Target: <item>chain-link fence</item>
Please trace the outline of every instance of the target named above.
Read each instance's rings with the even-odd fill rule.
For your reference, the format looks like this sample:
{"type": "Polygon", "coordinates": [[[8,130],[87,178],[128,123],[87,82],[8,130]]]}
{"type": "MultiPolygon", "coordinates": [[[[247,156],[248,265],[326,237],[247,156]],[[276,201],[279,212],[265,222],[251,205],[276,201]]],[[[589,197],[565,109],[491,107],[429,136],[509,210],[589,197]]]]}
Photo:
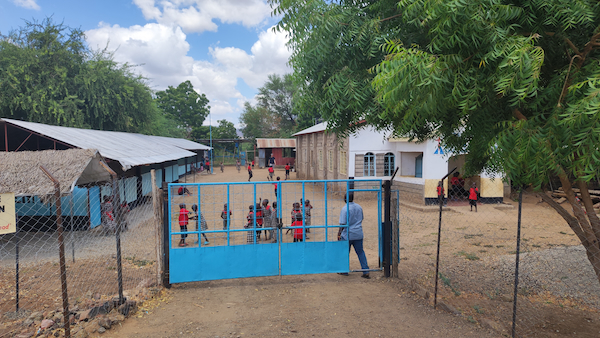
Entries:
{"type": "MultiPolygon", "coordinates": [[[[414,203],[414,199],[403,199],[402,192],[392,196],[399,207],[400,245],[399,276],[408,288],[438,307],[507,336],[528,337],[557,337],[565,335],[596,337],[600,335],[600,285],[583,247],[577,237],[561,216],[535,193],[524,191],[521,199],[517,191],[501,201],[480,195],[477,183],[466,186],[448,184],[450,193],[444,193],[443,206],[414,203]],[[518,259],[518,279],[514,276],[518,259]]],[[[499,190],[488,195],[503,196],[499,190]]],[[[486,188],[493,187],[499,184],[488,184],[486,188]]]]}
{"type": "MultiPolygon", "coordinates": [[[[152,195],[153,185],[151,181],[131,177],[112,182],[100,182],[74,188],[71,193],[60,197],[61,225],[57,216],[58,201],[55,195],[37,196],[17,196],[15,203],[17,219],[17,233],[0,235],[0,311],[1,316],[0,337],[27,334],[46,327],[45,333],[55,332],[59,335],[65,334],[66,326],[63,319],[63,299],[68,296],[69,321],[72,335],[86,326],[95,316],[106,315],[109,323],[91,329],[101,331],[121,316],[126,315],[135,303],[147,299],[155,292],[159,276],[157,257],[159,226],[155,220],[152,195]],[[64,270],[59,255],[59,237],[61,236],[64,248],[64,270]],[[61,278],[66,276],[66,285],[62,285],[61,278]],[[66,275],[62,276],[60,271],[66,271],[66,275]],[[59,224],[63,230],[60,236],[59,224]]],[[[40,180],[47,180],[40,172],[40,180]]]]}

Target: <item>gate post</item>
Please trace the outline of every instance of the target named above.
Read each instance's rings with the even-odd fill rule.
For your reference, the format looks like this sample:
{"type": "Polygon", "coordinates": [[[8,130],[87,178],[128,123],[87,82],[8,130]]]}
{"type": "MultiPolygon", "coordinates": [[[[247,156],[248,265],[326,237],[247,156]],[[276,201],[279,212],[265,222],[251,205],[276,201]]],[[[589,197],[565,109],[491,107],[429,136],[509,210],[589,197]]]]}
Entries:
{"type": "Polygon", "coordinates": [[[163,210],[163,244],[163,257],[162,255],[164,269],[163,270],[162,280],[164,288],[171,288],[169,270],[169,242],[171,239],[169,233],[170,226],[169,211],[169,199],[168,182],[162,182],[163,210]]]}
{"type": "Polygon", "coordinates": [[[391,180],[386,180],[383,185],[384,191],[384,212],[383,235],[383,259],[384,277],[390,277],[391,257],[392,244],[391,237],[391,180]]]}

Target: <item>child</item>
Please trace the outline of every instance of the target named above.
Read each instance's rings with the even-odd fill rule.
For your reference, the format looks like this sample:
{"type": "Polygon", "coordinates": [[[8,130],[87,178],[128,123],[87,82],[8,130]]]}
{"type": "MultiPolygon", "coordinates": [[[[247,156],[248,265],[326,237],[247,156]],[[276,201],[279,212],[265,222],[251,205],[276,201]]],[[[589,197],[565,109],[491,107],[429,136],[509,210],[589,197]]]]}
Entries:
{"type": "MultiPolygon", "coordinates": [[[[279,183],[273,183],[274,187],[274,192],[277,199],[278,193],[278,187],[279,183]]],[[[277,177],[276,180],[279,181],[280,181],[280,177],[277,177]]]]}
{"type": "MultiPolygon", "coordinates": [[[[183,204],[179,204],[180,209],[179,216],[179,220],[180,232],[187,232],[187,226],[189,222],[189,217],[190,211],[186,210],[186,205],[182,203],[183,204]]],[[[181,234],[181,238],[179,244],[180,247],[184,247],[188,245],[185,243],[185,239],[187,236],[187,234],[181,234]]]]}
{"type": "MultiPolygon", "coordinates": [[[[296,202],[293,203],[293,208],[291,212],[291,218],[292,226],[298,216],[301,218],[302,218],[302,214],[301,207],[300,203],[296,202]]],[[[289,228],[286,232],[286,234],[290,232],[290,230],[289,228]]]]}
{"type": "Polygon", "coordinates": [[[436,187],[438,198],[438,203],[441,202],[443,202],[445,206],[446,204],[444,193],[445,193],[444,190],[441,180],[438,184],[437,189],[436,187]]]}
{"type": "Polygon", "coordinates": [[[232,213],[232,211],[228,210],[228,205],[224,203],[224,207],[221,214],[221,218],[223,219],[223,230],[227,230],[227,228],[228,218],[227,220],[228,214],[230,219],[231,219],[232,213]]]}
{"type": "Polygon", "coordinates": [[[191,196],[191,194],[187,187],[181,186],[178,189],[178,195],[181,195],[188,194],[186,195],[191,196]]]}
{"type": "Polygon", "coordinates": [[[239,173],[240,173],[240,169],[241,165],[240,166],[240,161],[238,158],[236,161],[236,168],[238,172],[239,173]]]}
{"type": "Polygon", "coordinates": [[[255,161],[253,159],[251,163],[252,169],[253,169],[255,165],[255,161]]]}
{"type": "Polygon", "coordinates": [[[252,172],[252,168],[250,164],[249,164],[247,168],[249,177],[248,180],[249,182],[253,176],[252,172]]]}
{"type": "Polygon", "coordinates": [[[285,167],[285,180],[288,180],[289,178],[290,169],[290,165],[288,162],[285,167]]]}
{"type": "Polygon", "coordinates": [[[273,179],[274,171],[274,169],[271,165],[268,169],[269,174],[268,179],[270,181],[274,180],[273,179]]]}
{"type": "Polygon", "coordinates": [[[473,210],[473,206],[475,206],[475,210],[477,213],[477,207],[478,189],[475,182],[473,182],[471,187],[469,191],[469,203],[471,208],[470,212],[471,211],[473,210]]]}
{"type": "Polygon", "coordinates": [[[274,201],[272,204],[271,215],[271,227],[274,227],[271,231],[271,238],[273,239],[272,243],[277,243],[277,236],[276,232],[275,227],[280,228],[279,223],[280,225],[280,220],[277,216],[277,202],[274,201]]]}
{"type": "Polygon", "coordinates": [[[222,161],[220,164],[220,169],[223,174],[224,171],[224,164],[222,161]]]}
{"type": "MultiPolygon", "coordinates": [[[[265,229],[270,228],[274,225],[271,224],[272,217],[271,213],[272,211],[270,206],[268,205],[269,201],[270,200],[266,199],[262,201],[262,210],[264,223],[263,224],[265,229]]],[[[273,237],[269,238],[269,236],[272,234],[272,230],[265,230],[265,241],[270,239],[273,237]]]]}
{"type": "MultiPolygon", "coordinates": [[[[201,213],[198,213],[198,206],[195,204],[193,204],[192,207],[193,212],[197,213],[196,214],[195,216],[192,216],[192,219],[196,220],[196,225],[195,230],[198,231],[198,220],[200,220],[201,228],[200,226],[201,231],[205,231],[208,230],[207,223],[204,217],[201,213]]],[[[204,244],[206,245],[211,244],[206,236],[206,234],[202,233],[202,237],[203,236],[205,240],[204,244]]]]}
{"type": "MultiPolygon", "coordinates": [[[[310,200],[306,199],[304,204],[305,220],[306,227],[307,226],[311,226],[311,209],[313,208],[311,204],[310,205],[310,200]]],[[[306,233],[310,233],[310,228],[306,228],[306,233]]]]}
{"type": "MultiPolygon", "coordinates": [[[[249,212],[247,216],[247,222],[244,228],[249,229],[253,229],[254,227],[254,205],[250,205],[249,208],[249,212]]],[[[250,244],[254,243],[254,232],[253,230],[247,232],[247,243],[251,243],[250,244]]]]}
{"type": "Polygon", "coordinates": [[[294,229],[293,238],[294,236],[293,242],[299,242],[303,241],[303,231],[302,227],[303,225],[302,221],[302,217],[300,213],[295,214],[295,220],[291,225],[291,227],[296,227],[298,228],[294,229]]]}
{"type": "MultiPolygon", "coordinates": [[[[263,227],[264,215],[264,210],[263,210],[261,205],[260,202],[256,204],[256,212],[255,210],[256,216],[256,223],[257,223],[256,227],[258,228],[262,228],[263,227]]],[[[260,231],[257,231],[257,241],[260,241],[260,238],[262,231],[258,230],[260,231]]]]}

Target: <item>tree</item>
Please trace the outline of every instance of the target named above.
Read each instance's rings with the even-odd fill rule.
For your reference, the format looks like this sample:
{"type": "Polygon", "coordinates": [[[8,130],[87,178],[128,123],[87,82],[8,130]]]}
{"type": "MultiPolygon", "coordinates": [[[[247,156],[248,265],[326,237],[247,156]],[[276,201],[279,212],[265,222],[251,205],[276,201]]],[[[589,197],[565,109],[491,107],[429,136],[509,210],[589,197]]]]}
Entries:
{"type": "Polygon", "coordinates": [[[191,138],[194,133],[194,129],[200,128],[209,112],[210,108],[208,105],[209,101],[204,94],[200,95],[194,89],[190,81],[184,81],[176,87],[169,86],[165,91],[158,91],[156,94],[156,100],[158,107],[174,120],[178,121],[181,128],[186,131],[187,138],[191,138]]]}
{"type": "MultiPolygon", "coordinates": [[[[532,185],[535,189],[544,189],[549,176],[559,177],[567,197],[571,213],[542,192],[541,197],[563,217],[586,249],[587,256],[600,281],[600,220],[593,207],[589,192],[589,183],[598,180],[600,152],[597,136],[600,132],[600,65],[599,40],[600,8],[596,1],[529,0],[525,1],[491,0],[435,1],[401,0],[395,8],[401,15],[400,30],[381,30],[380,19],[374,18],[370,21],[376,31],[389,36],[384,46],[385,58],[369,69],[376,76],[372,82],[376,95],[371,101],[382,108],[370,110],[371,104],[365,104],[360,115],[379,128],[391,130],[398,135],[406,135],[420,140],[439,136],[449,150],[459,153],[467,152],[467,170],[472,173],[484,170],[501,171],[518,186],[532,185]],[[580,189],[582,206],[576,200],[573,185],[580,189]]],[[[331,20],[329,29],[321,22],[317,28],[307,25],[309,18],[296,18],[298,11],[282,27],[299,35],[292,39],[295,48],[293,64],[302,71],[310,69],[307,46],[302,40],[316,39],[315,32],[334,30],[345,24],[343,20],[331,20]]],[[[356,121],[356,117],[342,115],[343,103],[328,118],[338,117],[334,124],[347,130],[349,121],[356,121]]],[[[332,49],[340,53],[349,49],[347,45],[325,42],[323,47],[315,40],[314,50],[332,49]]],[[[362,2],[339,10],[347,16],[367,6],[368,2],[362,2]]],[[[331,97],[343,94],[344,87],[330,87],[331,97]]],[[[322,83],[318,76],[307,76],[306,82],[322,83]]],[[[337,61],[324,55],[323,64],[337,61]]],[[[286,1],[282,11],[293,9],[286,1]]],[[[366,23],[353,31],[370,27],[366,23]]]]}
{"type": "Polygon", "coordinates": [[[238,138],[236,129],[233,123],[224,119],[216,121],[218,122],[218,126],[215,128],[213,128],[213,138],[220,139],[236,139],[238,138]]]}
{"type": "Polygon", "coordinates": [[[263,87],[259,88],[259,92],[257,96],[258,106],[265,108],[272,113],[275,118],[274,120],[277,124],[277,129],[282,133],[288,132],[290,134],[296,129],[298,115],[293,106],[293,98],[296,92],[296,87],[294,84],[291,74],[286,74],[282,77],[276,74],[272,74],[268,76],[268,80],[263,87]]]}
{"type": "Polygon", "coordinates": [[[245,103],[244,111],[240,116],[240,122],[242,126],[241,130],[245,138],[262,138],[275,137],[277,134],[277,130],[275,124],[273,123],[274,117],[272,113],[265,108],[260,106],[254,107],[248,102],[245,103]]]}
{"type": "Polygon", "coordinates": [[[151,130],[160,132],[156,125],[158,119],[157,110],[152,98],[152,92],[141,76],[135,74],[132,67],[126,64],[118,64],[106,50],[92,51],[86,47],[84,34],[81,30],[54,23],[50,17],[40,22],[26,22],[25,26],[0,38],[0,116],[34,122],[73,127],[147,133],[151,130]]]}
{"type": "Polygon", "coordinates": [[[321,116],[329,122],[328,127],[341,135],[347,135],[359,124],[353,123],[380,114],[380,107],[374,99],[375,95],[372,85],[374,74],[369,70],[383,60],[385,55],[380,47],[386,40],[398,36],[401,22],[396,0],[345,0],[333,2],[325,0],[305,1],[269,0],[274,8],[274,14],[283,16],[276,29],[285,31],[290,35],[289,46],[293,49],[290,63],[294,70],[294,77],[299,85],[296,103],[297,110],[303,112],[303,127],[308,127],[321,116]]]}

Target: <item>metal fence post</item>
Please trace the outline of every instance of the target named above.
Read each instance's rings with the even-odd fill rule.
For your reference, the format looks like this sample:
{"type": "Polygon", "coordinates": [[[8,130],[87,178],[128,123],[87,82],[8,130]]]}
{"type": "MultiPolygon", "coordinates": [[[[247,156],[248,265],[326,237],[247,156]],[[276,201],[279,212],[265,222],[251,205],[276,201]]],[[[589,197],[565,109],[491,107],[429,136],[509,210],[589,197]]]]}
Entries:
{"type": "Polygon", "coordinates": [[[453,172],[458,168],[455,167],[442,178],[439,182],[439,187],[441,187],[441,191],[438,193],[439,211],[439,216],[438,231],[437,242],[436,265],[435,277],[434,296],[434,308],[437,308],[437,302],[439,266],[440,255],[441,233],[441,225],[443,208],[444,198],[444,194],[443,183],[446,178],[453,172]]]}
{"type": "Polygon", "coordinates": [[[162,192],[163,200],[163,247],[163,277],[162,275],[163,283],[164,288],[171,288],[169,270],[169,242],[171,239],[169,235],[170,222],[169,217],[169,202],[168,183],[164,182],[163,181],[162,186],[163,194],[162,192]]]}
{"type": "Polygon", "coordinates": [[[16,280],[16,285],[15,283],[16,291],[15,289],[16,295],[15,299],[16,301],[16,312],[20,311],[19,310],[20,302],[19,296],[20,298],[19,281],[20,279],[19,274],[19,247],[20,243],[19,224],[18,217],[17,215],[16,224],[16,230],[14,240],[15,238],[15,262],[16,272],[15,276],[16,280]]]}
{"type": "Polygon", "coordinates": [[[58,235],[59,249],[59,261],[61,276],[62,297],[63,303],[63,316],[65,333],[65,337],[70,338],[70,324],[69,317],[70,313],[68,304],[67,280],[65,259],[64,250],[63,225],[62,224],[62,212],[60,190],[60,184],[58,180],[53,177],[49,171],[42,166],[40,166],[41,169],[54,184],[55,188],[56,208],[56,219],[58,235]]]}
{"type": "Polygon", "coordinates": [[[519,277],[519,270],[520,248],[521,225],[522,207],[522,201],[523,189],[521,188],[519,195],[518,220],[516,247],[515,275],[514,287],[513,302],[512,327],[512,337],[514,338],[516,335],[516,326],[517,304],[518,287],[519,277]]]}
{"type": "Polygon", "coordinates": [[[124,304],[123,287],[123,283],[121,253],[121,243],[120,236],[122,225],[123,220],[122,219],[120,196],[116,174],[112,178],[112,191],[113,197],[112,201],[113,209],[113,214],[116,220],[117,225],[116,226],[115,236],[116,240],[117,270],[118,288],[119,304],[124,304]]]}
{"type": "Polygon", "coordinates": [[[383,234],[383,242],[382,246],[383,250],[383,259],[384,277],[390,277],[391,257],[391,242],[391,200],[391,181],[388,180],[383,183],[384,193],[384,211],[383,234]]]}

